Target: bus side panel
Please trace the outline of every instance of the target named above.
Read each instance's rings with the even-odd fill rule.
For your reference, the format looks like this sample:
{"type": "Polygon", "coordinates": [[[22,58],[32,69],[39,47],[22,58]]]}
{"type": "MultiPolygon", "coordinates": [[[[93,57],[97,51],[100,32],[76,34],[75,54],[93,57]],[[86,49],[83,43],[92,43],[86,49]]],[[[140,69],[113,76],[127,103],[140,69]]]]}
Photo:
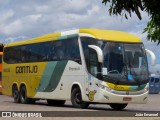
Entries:
{"type": "Polygon", "coordinates": [[[78,85],[81,89],[82,95],[83,97],[84,93],[83,95],[85,88],[84,84],[85,76],[84,77],[85,70],[83,66],[83,65],[77,63],[72,61],[69,61],[66,67],[62,77],[62,80],[65,84],[64,88],[65,86],[67,91],[66,93],[65,91],[63,92],[67,94],[65,95],[67,99],[70,99],[71,97],[71,92],[73,85],[78,85]]]}
{"type": "Polygon", "coordinates": [[[32,98],[36,95],[37,91],[36,91],[40,83],[40,81],[43,75],[43,73],[47,64],[47,62],[34,62],[36,63],[31,63],[27,64],[27,63],[20,65],[23,66],[29,66],[30,68],[30,73],[29,71],[26,73],[18,73],[17,78],[17,80],[20,85],[24,84],[26,86],[27,90],[27,97],[32,98]]]}
{"type": "MultiPolygon", "coordinates": [[[[63,72],[68,61],[56,61],[52,62],[48,62],[48,63],[45,68],[43,72],[43,74],[40,79],[40,81],[37,88],[36,87],[36,92],[38,92],[34,98],[42,98],[51,99],[47,96],[49,96],[49,94],[58,90],[59,92],[58,86],[60,83],[63,72]]],[[[52,99],[54,96],[54,98],[58,98],[54,95],[52,95],[52,99]]],[[[59,95],[58,93],[55,94],[59,95]]],[[[61,84],[63,85],[62,82],[61,84]]]]}
{"type": "Polygon", "coordinates": [[[12,95],[11,86],[10,81],[9,83],[9,78],[5,76],[3,76],[2,89],[3,87],[2,94],[11,96],[12,95]]]}
{"type": "MultiPolygon", "coordinates": [[[[71,90],[73,84],[77,82],[78,83],[82,86],[84,86],[84,71],[83,66],[73,61],[68,61],[66,65],[65,66],[64,61],[58,61],[60,62],[58,63],[63,65],[61,66],[57,65],[60,67],[55,67],[56,72],[54,73],[53,71],[52,77],[48,82],[48,88],[44,87],[44,90],[42,90],[38,92],[37,90],[37,93],[34,98],[52,99],[66,100],[70,100],[71,90]],[[55,87],[51,84],[55,83],[56,85],[56,87],[55,87]],[[60,77],[58,76],[61,75],[60,77]],[[58,85],[57,83],[58,80],[58,85]],[[62,67],[63,66],[63,70],[62,67]]],[[[45,81],[41,81],[40,85],[41,83],[45,81]]],[[[36,89],[39,90],[41,89],[36,89]]]]}
{"type": "Polygon", "coordinates": [[[12,69],[14,65],[7,66],[9,65],[3,62],[3,66],[2,77],[3,80],[2,85],[2,92],[5,96],[6,95],[12,96],[12,87],[14,80],[13,82],[14,76],[13,75],[15,72],[16,71],[12,69]]]}
{"type": "Polygon", "coordinates": [[[21,85],[25,85],[27,89],[27,97],[29,97],[31,98],[35,96],[36,92],[36,88],[38,87],[40,80],[40,79],[43,74],[44,69],[47,63],[48,62],[45,62],[41,63],[30,63],[14,64],[9,64],[3,63],[3,80],[2,85],[4,89],[2,90],[3,94],[11,96],[12,94],[12,87],[15,82],[20,92],[20,89],[21,85]],[[38,70],[33,70],[34,68],[34,66],[38,67],[36,69],[38,70]]]}

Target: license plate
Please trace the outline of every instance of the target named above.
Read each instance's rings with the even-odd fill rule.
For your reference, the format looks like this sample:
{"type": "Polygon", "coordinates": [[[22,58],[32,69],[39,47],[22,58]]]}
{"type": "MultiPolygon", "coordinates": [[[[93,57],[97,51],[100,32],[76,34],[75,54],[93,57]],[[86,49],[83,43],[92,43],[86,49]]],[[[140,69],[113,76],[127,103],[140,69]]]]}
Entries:
{"type": "Polygon", "coordinates": [[[123,101],[131,101],[133,99],[130,97],[125,97],[124,96],[123,101]]]}

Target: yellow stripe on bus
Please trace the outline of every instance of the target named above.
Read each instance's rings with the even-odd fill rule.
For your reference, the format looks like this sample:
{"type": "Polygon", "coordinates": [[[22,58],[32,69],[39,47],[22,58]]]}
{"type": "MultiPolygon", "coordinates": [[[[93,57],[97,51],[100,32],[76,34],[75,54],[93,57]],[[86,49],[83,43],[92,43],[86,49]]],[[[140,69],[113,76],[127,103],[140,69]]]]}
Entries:
{"type": "Polygon", "coordinates": [[[105,40],[112,40],[113,43],[113,41],[118,42],[141,42],[140,38],[137,37],[131,34],[124,32],[111,30],[107,30],[93,29],[80,29],[80,33],[87,33],[93,35],[95,38],[105,40]]]}
{"type": "Polygon", "coordinates": [[[118,85],[107,82],[106,83],[111,89],[123,91],[130,90],[128,89],[132,86],[121,85],[118,85]]]}

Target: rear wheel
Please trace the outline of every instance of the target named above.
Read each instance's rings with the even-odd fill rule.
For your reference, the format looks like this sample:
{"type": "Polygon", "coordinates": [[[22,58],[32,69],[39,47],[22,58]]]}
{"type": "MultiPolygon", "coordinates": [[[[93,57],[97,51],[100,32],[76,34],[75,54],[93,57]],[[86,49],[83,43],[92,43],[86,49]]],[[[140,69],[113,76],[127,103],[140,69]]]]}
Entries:
{"type": "Polygon", "coordinates": [[[112,108],[115,110],[121,110],[125,108],[128,104],[121,104],[115,103],[111,103],[110,106],[112,108]]]}
{"type": "Polygon", "coordinates": [[[16,103],[20,103],[21,102],[20,97],[19,90],[18,92],[18,88],[15,84],[12,88],[12,95],[14,99],[15,104],[16,103]]]}
{"type": "Polygon", "coordinates": [[[73,106],[77,108],[86,108],[90,105],[88,104],[90,103],[82,101],[82,97],[80,88],[78,87],[77,87],[73,89],[71,95],[71,101],[73,106]]]}
{"type": "Polygon", "coordinates": [[[21,103],[26,104],[30,104],[28,103],[34,104],[35,102],[35,100],[30,98],[27,98],[27,91],[25,86],[22,86],[20,92],[20,97],[21,103]]]}
{"type": "Polygon", "coordinates": [[[65,100],[50,100],[48,99],[47,101],[48,105],[55,106],[61,106],[65,104],[65,100]]]}

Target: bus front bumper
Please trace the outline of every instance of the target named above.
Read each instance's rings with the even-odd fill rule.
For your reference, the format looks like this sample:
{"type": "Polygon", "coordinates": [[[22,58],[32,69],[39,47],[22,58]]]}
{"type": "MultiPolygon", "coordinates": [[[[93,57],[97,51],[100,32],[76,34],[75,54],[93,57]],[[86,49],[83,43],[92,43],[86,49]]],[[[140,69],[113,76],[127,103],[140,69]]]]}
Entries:
{"type": "Polygon", "coordinates": [[[99,89],[101,90],[97,91],[97,95],[95,95],[95,102],[106,103],[138,103],[143,104],[147,103],[148,95],[148,91],[142,94],[136,95],[123,95],[117,94],[103,90],[104,89],[99,89]]]}

